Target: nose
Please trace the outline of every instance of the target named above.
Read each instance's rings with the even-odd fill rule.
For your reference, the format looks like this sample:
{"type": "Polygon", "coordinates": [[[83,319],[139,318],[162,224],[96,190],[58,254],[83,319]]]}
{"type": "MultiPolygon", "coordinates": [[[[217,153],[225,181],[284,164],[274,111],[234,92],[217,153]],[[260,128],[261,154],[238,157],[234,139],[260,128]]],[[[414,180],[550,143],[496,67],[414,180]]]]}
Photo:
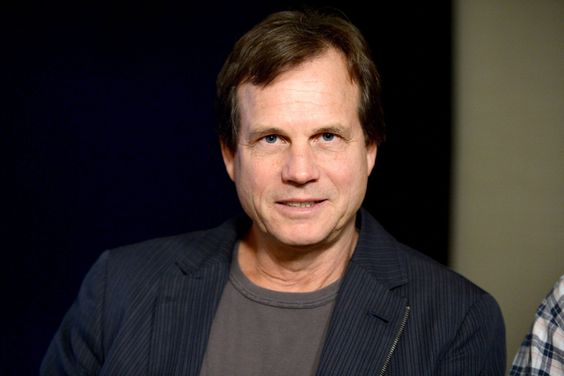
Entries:
{"type": "Polygon", "coordinates": [[[297,145],[293,144],[287,151],[282,172],[282,180],[287,183],[298,185],[303,185],[315,181],[319,179],[319,170],[314,153],[310,145],[297,145]]]}

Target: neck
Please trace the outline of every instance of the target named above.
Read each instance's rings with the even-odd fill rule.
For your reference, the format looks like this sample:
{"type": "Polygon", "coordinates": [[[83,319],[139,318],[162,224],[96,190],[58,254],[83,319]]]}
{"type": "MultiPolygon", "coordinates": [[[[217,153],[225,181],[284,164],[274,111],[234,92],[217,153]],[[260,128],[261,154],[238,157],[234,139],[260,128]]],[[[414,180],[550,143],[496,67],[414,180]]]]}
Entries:
{"type": "Polygon", "coordinates": [[[276,291],[291,292],[310,292],[325,287],[339,279],[344,273],[357,241],[358,236],[354,224],[343,231],[337,239],[326,244],[303,247],[294,247],[269,241],[257,235],[255,228],[239,243],[238,260],[242,271],[252,282],[261,287],[276,291]]]}

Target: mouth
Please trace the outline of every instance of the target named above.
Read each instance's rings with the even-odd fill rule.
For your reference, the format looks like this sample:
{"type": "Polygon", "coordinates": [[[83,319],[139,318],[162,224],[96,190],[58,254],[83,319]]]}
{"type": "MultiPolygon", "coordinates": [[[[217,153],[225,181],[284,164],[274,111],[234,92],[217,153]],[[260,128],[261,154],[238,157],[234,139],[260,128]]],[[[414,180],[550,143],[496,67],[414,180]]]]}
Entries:
{"type": "Polygon", "coordinates": [[[300,208],[309,208],[321,203],[326,200],[313,200],[311,201],[279,201],[278,204],[284,205],[289,207],[300,208]]]}

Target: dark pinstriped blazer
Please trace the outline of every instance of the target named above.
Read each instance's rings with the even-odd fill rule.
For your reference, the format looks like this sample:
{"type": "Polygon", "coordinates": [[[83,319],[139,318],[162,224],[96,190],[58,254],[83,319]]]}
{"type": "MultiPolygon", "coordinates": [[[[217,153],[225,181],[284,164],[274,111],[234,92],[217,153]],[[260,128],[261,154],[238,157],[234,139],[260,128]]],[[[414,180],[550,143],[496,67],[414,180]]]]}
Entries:
{"type": "MultiPolygon", "coordinates": [[[[215,229],[149,241],[103,253],[86,277],[77,299],[65,317],[48,350],[41,367],[41,375],[198,375],[215,311],[228,278],[232,251],[236,240],[249,226],[248,219],[230,221],[215,229]]],[[[503,320],[499,308],[492,297],[468,281],[425,256],[397,242],[366,212],[359,211],[360,235],[356,249],[342,283],[320,360],[318,375],[503,375],[505,366],[505,344],[503,320]]]]}

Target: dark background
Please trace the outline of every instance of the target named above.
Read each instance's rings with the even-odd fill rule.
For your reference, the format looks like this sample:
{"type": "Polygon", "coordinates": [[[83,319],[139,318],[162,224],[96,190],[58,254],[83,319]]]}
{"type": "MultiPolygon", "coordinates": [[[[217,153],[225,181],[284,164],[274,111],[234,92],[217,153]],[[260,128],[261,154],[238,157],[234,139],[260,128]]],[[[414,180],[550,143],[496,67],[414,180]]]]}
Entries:
{"type": "MultiPolygon", "coordinates": [[[[0,375],[36,374],[39,362],[64,314],[72,302],[89,267],[103,250],[145,239],[215,226],[240,211],[234,190],[223,168],[216,137],[213,107],[215,77],[234,42],[265,15],[300,3],[287,1],[212,1],[205,4],[180,6],[163,3],[46,2],[42,4],[21,3],[2,12],[3,37],[1,78],[3,83],[2,150],[7,152],[8,167],[2,172],[5,207],[5,246],[2,250],[3,319],[0,375]]],[[[448,263],[451,132],[451,2],[374,2],[370,11],[365,2],[348,0],[329,3],[344,11],[366,36],[382,76],[384,106],[388,128],[388,141],[380,147],[375,171],[371,177],[365,205],[395,237],[443,263],[448,263]]]]}

